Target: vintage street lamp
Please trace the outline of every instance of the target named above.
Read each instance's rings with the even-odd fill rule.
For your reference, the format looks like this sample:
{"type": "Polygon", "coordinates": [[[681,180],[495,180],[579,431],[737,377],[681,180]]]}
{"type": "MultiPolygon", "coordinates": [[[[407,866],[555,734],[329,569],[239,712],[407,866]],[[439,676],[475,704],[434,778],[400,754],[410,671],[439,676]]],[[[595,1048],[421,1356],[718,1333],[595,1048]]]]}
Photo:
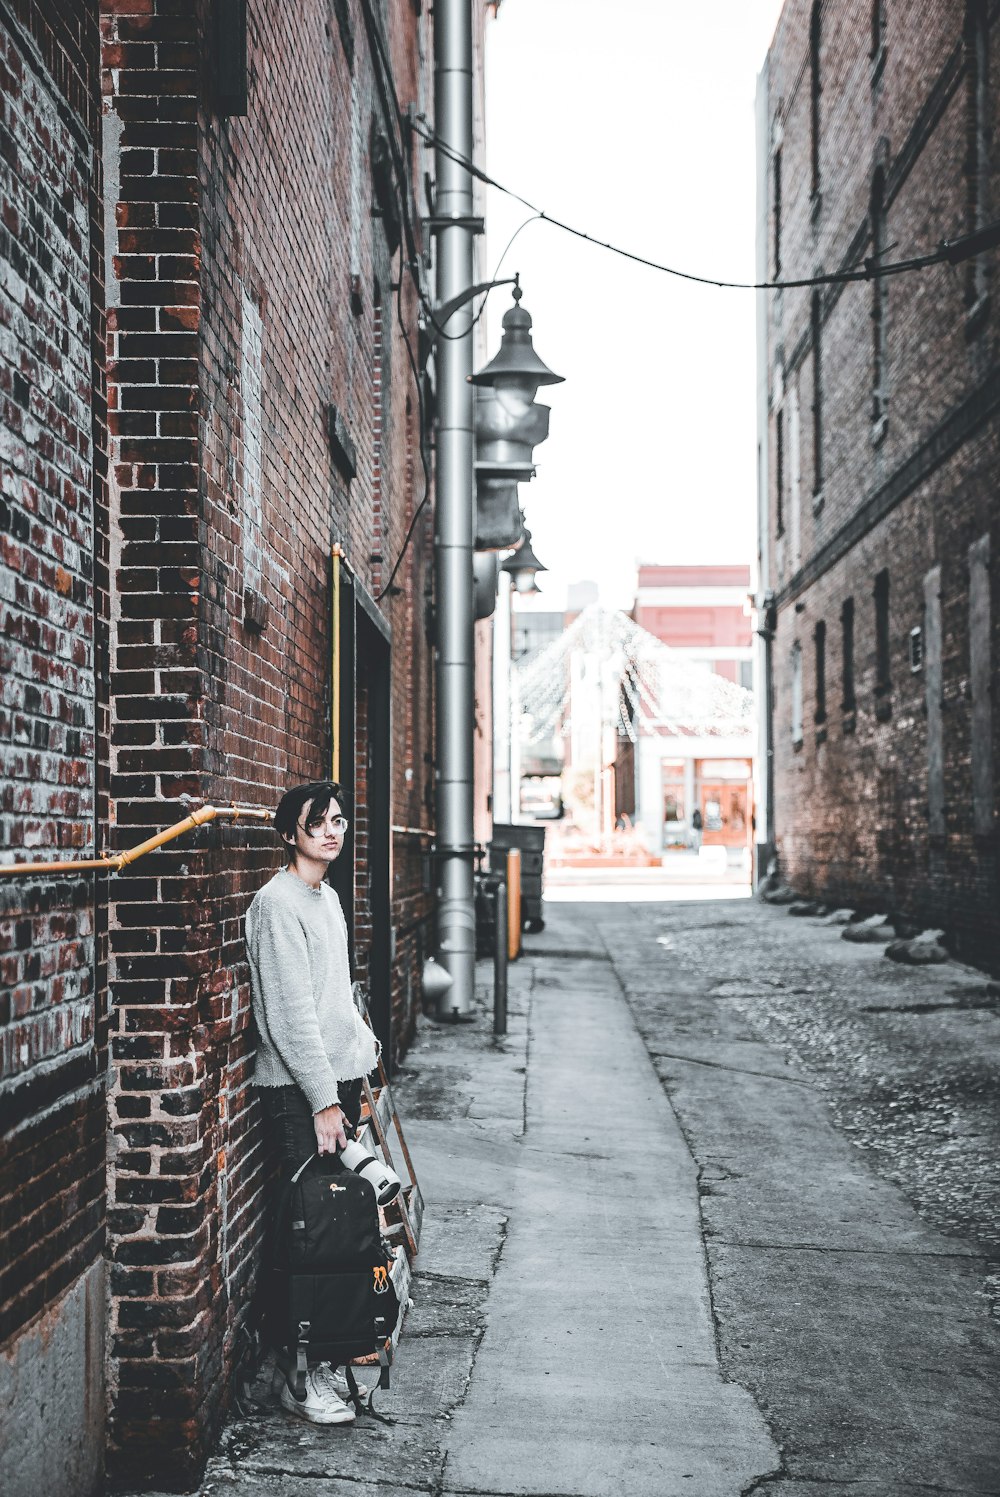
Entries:
{"type": "Polygon", "coordinates": [[[475,530],[475,550],[477,554],[495,552],[511,547],[520,533],[520,508],[517,482],[511,478],[492,475],[478,470],[477,463],[476,480],[475,530]]]}
{"type": "MultiPolygon", "coordinates": [[[[533,404],[539,386],[562,381],[533,353],[530,315],[520,307],[521,290],[515,277],[513,307],[504,316],[500,351],[478,376],[468,371],[471,352],[469,300],[488,286],[471,284],[471,178],[451,157],[438,152],[438,303],[433,321],[438,330],[457,317],[460,331],[438,342],[439,383],[435,554],[438,607],[437,689],[438,953],[451,981],[445,986],[430,982],[439,1018],[460,1020],[472,1018],[475,933],[473,874],[473,752],[470,728],[474,715],[474,620],[488,617],[495,606],[499,550],[518,545],[523,533],[516,483],[533,477],[533,447],[548,436],[548,408],[533,404]]],[[[473,148],[462,103],[467,80],[469,48],[469,16],[457,0],[439,0],[435,26],[440,134],[469,159],[473,148]]],[[[527,567],[519,591],[538,591],[527,567]]]]}
{"type": "Polygon", "coordinates": [[[549,369],[534,351],[531,336],[532,318],[520,304],[522,292],[515,278],[514,305],[504,316],[501,346],[496,356],[470,381],[474,385],[475,465],[477,506],[476,545],[477,551],[500,550],[516,544],[522,532],[517,485],[534,477],[534,448],[548,437],[550,408],[534,401],[540,386],[562,382],[562,378],[549,369]]]}
{"type": "Polygon", "coordinates": [[[500,350],[484,369],[471,377],[471,382],[481,388],[491,388],[503,409],[515,420],[528,414],[540,386],[563,382],[563,378],[549,369],[534,351],[531,337],[532,317],[520,304],[522,291],[516,282],[513,292],[514,306],[505,313],[502,322],[503,331],[500,350]]]}
{"type": "Polygon", "coordinates": [[[498,551],[476,551],[473,560],[474,584],[474,618],[479,621],[492,616],[496,606],[500,563],[498,551]]]}
{"type": "Polygon", "coordinates": [[[479,387],[475,392],[476,467],[477,477],[484,474],[516,481],[528,481],[534,475],[533,448],[548,438],[550,410],[548,406],[532,403],[516,415],[512,414],[497,391],[489,387],[479,387]]]}
{"type": "Polygon", "coordinates": [[[501,569],[511,576],[515,591],[524,597],[540,593],[535,580],[537,573],[548,569],[537,558],[531,546],[531,531],[524,528],[524,541],[520,548],[502,563],[501,569]]]}

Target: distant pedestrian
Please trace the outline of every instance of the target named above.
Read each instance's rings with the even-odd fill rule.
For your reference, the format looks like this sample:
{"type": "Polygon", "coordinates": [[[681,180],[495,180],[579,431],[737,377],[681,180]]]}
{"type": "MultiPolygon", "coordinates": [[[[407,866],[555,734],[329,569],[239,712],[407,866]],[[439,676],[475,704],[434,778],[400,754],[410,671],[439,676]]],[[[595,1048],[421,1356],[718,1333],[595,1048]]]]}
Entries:
{"type": "Polygon", "coordinates": [[[702,814],[699,808],[695,808],[692,814],[691,821],[691,832],[690,837],[691,845],[696,851],[700,850],[702,844],[703,824],[702,814]]]}
{"type": "MultiPolygon", "coordinates": [[[[258,1041],[254,1079],[279,1157],[279,1179],[283,1182],[314,1154],[331,1154],[344,1145],[360,1119],[362,1081],[378,1064],[378,1043],[358,1012],[352,995],[346,922],[337,893],[325,880],[330,863],[341,854],[348,825],[341,786],[334,781],[298,785],[281,797],[273,824],[289,853],[289,862],[255,894],[246,916],[246,940],[258,1041]]],[[[280,1396],[283,1408],[317,1424],[343,1424],[355,1419],[355,1410],[344,1400],[349,1390],[344,1372],[320,1361],[308,1370],[304,1400],[296,1397],[290,1381],[291,1357],[278,1352],[286,1377],[280,1396]]]]}

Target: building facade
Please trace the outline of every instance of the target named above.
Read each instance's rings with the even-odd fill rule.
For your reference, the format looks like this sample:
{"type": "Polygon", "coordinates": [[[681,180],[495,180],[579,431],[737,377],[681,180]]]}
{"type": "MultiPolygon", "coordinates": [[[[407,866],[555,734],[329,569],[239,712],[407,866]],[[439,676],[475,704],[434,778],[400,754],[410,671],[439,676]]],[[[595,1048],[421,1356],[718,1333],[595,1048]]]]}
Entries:
{"type": "Polygon", "coordinates": [[[751,579],[750,566],[667,566],[639,564],[633,618],[642,627],[691,663],[703,665],[748,690],[753,686],[753,641],[749,602],[751,579]]]}
{"type": "MultiPolygon", "coordinates": [[[[434,917],[433,480],[430,380],[416,330],[430,251],[416,206],[431,159],[407,126],[407,108],[433,118],[433,30],[430,9],[401,0],[338,0],[291,9],[273,0],[81,0],[59,5],[0,5],[3,116],[0,341],[3,693],[0,714],[2,861],[71,859],[125,851],[205,805],[271,808],[288,784],[333,775],[345,785],[353,830],[335,876],[348,918],[354,967],[391,1066],[412,1037],[434,917]]],[[[281,862],[267,826],[220,821],[195,829],[123,870],[0,880],[0,1110],[4,1257],[0,1277],[0,1384],[9,1490],[86,1497],[106,1467],[115,1484],[195,1485],[253,1331],[268,1159],[251,1085],[253,1045],[241,922],[251,895],[281,862]]],[[[479,752],[476,816],[489,806],[488,745],[479,752]]],[[[480,72],[485,6],[472,4],[480,72]]],[[[485,691],[477,740],[490,732],[485,691]]]]}
{"type": "MultiPolygon", "coordinates": [[[[751,842],[754,813],[754,736],[751,723],[717,738],[709,721],[684,724],[684,731],[655,721],[655,715],[643,710],[638,716],[639,737],[634,749],[635,816],[650,854],[668,859],[672,853],[716,846],[725,849],[732,865],[742,867],[751,842]]],[[[671,659],[684,666],[709,672],[748,691],[753,688],[753,642],[750,600],[751,574],[749,565],[639,565],[632,617],[639,626],[670,649],[671,659]]]]}
{"type": "Polygon", "coordinates": [[[964,237],[984,230],[1000,215],[995,64],[998,14],[995,0],[927,0],[915,5],[788,0],[761,76],[758,100],[758,279],[790,282],[867,267],[867,278],[759,293],[760,622],[766,645],[765,723],[774,791],[762,843],[777,853],[784,878],[806,893],[946,930],[957,954],[997,968],[998,878],[995,681],[1000,629],[995,583],[1000,537],[1000,350],[996,248],[964,237]],[[878,267],[935,251],[943,241],[955,242],[954,261],[880,277],[878,267]]]}

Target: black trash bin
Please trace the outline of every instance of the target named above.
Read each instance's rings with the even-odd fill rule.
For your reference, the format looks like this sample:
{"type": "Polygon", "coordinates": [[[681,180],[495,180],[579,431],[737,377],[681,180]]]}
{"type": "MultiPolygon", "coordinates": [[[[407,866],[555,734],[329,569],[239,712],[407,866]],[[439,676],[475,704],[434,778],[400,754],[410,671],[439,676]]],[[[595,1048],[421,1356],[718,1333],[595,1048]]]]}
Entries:
{"type": "Polygon", "coordinates": [[[475,877],[476,958],[491,958],[495,955],[496,937],[496,890],[504,875],[492,872],[484,873],[478,872],[475,877]]]}
{"type": "Polygon", "coordinates": [[[493,823],[493,840],[490,844],[490,873],[502,873],[506,871],[508,850],[518,848],[521,852],[521,906],[522,928],[530,933],[540,932],[545,926],[542,911],[542,892],[545,834],[545,826],[493,823]]]}

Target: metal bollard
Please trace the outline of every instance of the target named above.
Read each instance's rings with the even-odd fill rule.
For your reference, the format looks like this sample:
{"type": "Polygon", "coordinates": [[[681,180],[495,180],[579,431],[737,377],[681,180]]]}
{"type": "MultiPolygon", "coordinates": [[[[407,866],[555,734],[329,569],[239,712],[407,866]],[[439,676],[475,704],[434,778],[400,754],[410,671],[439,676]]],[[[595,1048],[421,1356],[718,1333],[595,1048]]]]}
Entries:
{"type": "Polygon", "coordinates": [[[501,877],[496,883],[495,904],[494,992],[494,1006],[493,1031],[495,1036],[505,1035],[507,1031],[508,928],[508,902],[506,881],[501,877]]]}

